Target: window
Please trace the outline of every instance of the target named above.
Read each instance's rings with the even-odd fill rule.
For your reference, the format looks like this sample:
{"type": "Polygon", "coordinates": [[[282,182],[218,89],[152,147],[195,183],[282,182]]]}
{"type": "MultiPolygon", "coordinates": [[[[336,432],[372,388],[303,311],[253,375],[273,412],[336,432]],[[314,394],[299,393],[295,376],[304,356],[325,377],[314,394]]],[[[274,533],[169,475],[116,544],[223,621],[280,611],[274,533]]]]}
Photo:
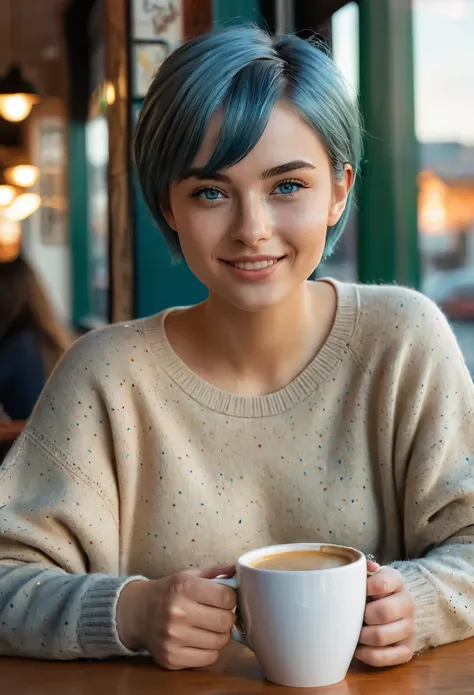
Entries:
{"type": "MultiPolygon", "coordinates": [[[[356,101],[359,85],[359,10],[357,2],[350,2],[333,14],[331,22],[332,50],[334,60],[341,70],[347,82],[349,90],[356,101]]],[[[353,282],[358,280],[357,257],[357,209],[354,202],[342,237],[333,255],[318,268],[316,273],[317,277],[330,276],[342,281],[353,282]]]]}
{"type": "Polygon", "coordinates": [[[474,52],[473,48],[474,26],[474,2],[470,0],[414,0],[414,50],[416,133],[419,144],[418,209],[418,220],[422,275],[422,290],[438,304],[451,320],[453,328],[464,351],[469,368],[474,374],[474,52]]]}

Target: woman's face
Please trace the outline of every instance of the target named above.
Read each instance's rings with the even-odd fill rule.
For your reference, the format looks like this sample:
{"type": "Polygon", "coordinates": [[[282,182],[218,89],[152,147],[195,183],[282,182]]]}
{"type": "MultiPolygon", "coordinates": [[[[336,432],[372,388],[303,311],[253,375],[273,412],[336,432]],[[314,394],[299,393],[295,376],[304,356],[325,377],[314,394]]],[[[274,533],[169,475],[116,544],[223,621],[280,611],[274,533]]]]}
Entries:
{"type": "Polygon", "coordinates": [[[183,253],[190,268],[209,290],[211,294],[245,311],[259,311],[283,301],[301,286],[321,260],[325,245],[327,227],[336,224],[343,212],[354,174],[349,166],[342,181],[334,184],[330,163],[324,147],[312,129],[286,103],[278,103],[272,113],[265,131],[255,147],[244,159],[228,169],[214,173],[210,178],[202,178],[199,171],[208,161],[215,147],[222,116],[215,114],[188,177],[170,186],[170,206],[163,212],[169,225],[177,232],[183,253]]]}

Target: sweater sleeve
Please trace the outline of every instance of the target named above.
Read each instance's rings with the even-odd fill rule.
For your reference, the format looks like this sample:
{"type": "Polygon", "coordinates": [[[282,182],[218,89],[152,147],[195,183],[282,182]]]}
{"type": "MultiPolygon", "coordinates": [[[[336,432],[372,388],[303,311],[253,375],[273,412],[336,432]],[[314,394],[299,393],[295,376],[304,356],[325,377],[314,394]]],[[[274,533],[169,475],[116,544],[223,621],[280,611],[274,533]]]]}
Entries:
{"type": "Polygon", "coordinates": [[[131,654],[121,643],[116,629],[115,614],[117,600],[122,587],[135,577],[120,575],[119,501],[112,441],[98,385],[91,379],[78,378],[78,371],[87,359],[87,343],[76,348],[64,359],[44,391],[28,426],[0,467],[0,654],[48,659],[98,658],[131,654]],[[91,430],[77,417],[77,403],[87,397],[89,419],[95,418],[92,432],[96,429],[94,457],[89,453],[91,430]]]}
{"type": "Polygon", "coordinates": [[[403,576],[407,587],[414,597],[416,606],[416,652],[474,636],[474,387],[455,338],[444,316],[433,305],[425,303],[425,336],[417,347],[420,357],[406,364],[406,378],[410,383],[409,397],[400,397],[398,408],[404,413],[399,419],[395,441],[396,475],[404,492],[400,507],[403,519],[406,560],[392,564],[403,576]]]}

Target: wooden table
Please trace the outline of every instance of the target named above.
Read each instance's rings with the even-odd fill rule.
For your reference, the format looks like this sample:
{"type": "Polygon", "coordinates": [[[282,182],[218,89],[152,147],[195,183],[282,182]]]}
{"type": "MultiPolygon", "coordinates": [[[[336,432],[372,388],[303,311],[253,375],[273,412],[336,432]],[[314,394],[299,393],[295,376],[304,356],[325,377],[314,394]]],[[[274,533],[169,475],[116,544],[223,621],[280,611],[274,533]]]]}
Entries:
{"type": "Polygon", "coordinates": [[[24,421],[17,420],[11,421],[2,420],[0,423],[0,443],[11,443],[20,435],[23,430],[25,425],[24,421]]]}
{"type": "Polygon", "coordinates": [[[0,692],[11,695],[258,695],[316,692],[321,695],[461,695],[472,695],[474,691],[474,639],[439,648],[415,659],[409,664],[392,669],[374,670],[355,664],[345,681],[334,686],[312,690],[283,688],[266,683],[252,653],[240,645],[232,644],[225,650],[219,663],[213,668],[198,671],[176,672],[164,672],[149,661],[142,658],[101,662],[42,662],[30,660],[0,658],[0,692]]]}
{"type": "Polygon", "coordinates": [[[17,420],[15,421],[5,420],[1,419],[1,410],[0,413],[0,465],[6,456],[9,450],[18,436],[20,435],[24,428],[26,422],[17,420]]]}

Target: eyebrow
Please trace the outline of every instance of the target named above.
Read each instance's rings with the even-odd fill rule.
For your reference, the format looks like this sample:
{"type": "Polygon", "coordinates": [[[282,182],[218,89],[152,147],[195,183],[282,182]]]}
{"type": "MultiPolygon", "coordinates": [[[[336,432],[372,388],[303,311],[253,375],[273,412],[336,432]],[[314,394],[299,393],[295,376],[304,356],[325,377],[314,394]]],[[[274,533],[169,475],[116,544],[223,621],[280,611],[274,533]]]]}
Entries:
{"type": "MultiPolygon", "coordinates": [[[[309,169],[313,170],[316,168],[311,163],[301,160],[296,160],[273,167],[262,172],[261,178],[264,180],[280,175],[302,169],[309,169]]],[[[223,173],[217,171],[204,175],[205,167],[192,167],[186,171],[184,175],[180,178],[180,182],[190,178],[196,178],[202,180],[213,180],[227,183],[231,183],[230,177],[223,173]]]]}

